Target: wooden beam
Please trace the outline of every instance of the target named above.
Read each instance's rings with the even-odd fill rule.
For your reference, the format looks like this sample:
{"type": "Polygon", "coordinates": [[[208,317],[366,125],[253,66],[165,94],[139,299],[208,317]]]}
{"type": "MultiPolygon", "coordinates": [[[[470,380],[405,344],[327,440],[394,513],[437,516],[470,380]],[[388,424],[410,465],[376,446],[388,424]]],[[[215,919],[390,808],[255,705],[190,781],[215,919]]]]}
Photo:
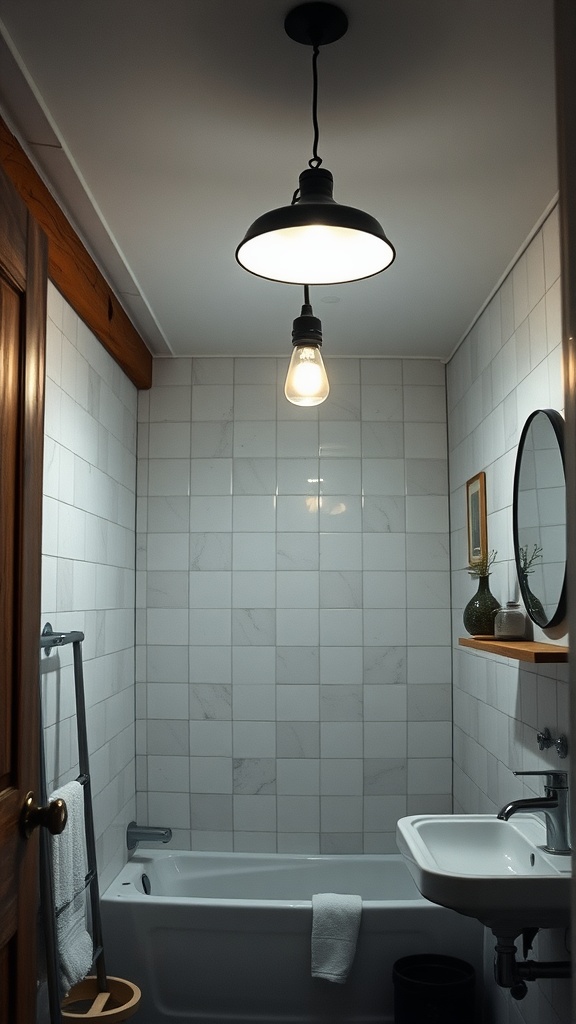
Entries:
{"type": "Polygon", "coordinates": [[[19,143],[0,117],[0,163],[32,215],[44,231],[48,239],[48,275],[60,292],[136,386],[140,389],[150,388],[152,379],[152,355],[88,252],[19,143]]]}

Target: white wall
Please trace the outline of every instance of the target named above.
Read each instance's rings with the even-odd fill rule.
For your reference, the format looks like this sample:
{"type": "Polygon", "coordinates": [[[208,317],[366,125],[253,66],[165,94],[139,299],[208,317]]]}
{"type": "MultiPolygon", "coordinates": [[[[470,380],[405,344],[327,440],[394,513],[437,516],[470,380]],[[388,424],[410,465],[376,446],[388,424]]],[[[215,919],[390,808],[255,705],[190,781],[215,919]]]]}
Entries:
{"type": "MultiPolygon", "coordinates": [[[[156,360],[153,390],[140,396],[139,546],[137,683],[140,821],[176,826],[176,845],[219,849],[392,850],[395,818],[409,811],[450,809],[450,681],[447,579],[448,574],[443,373],[439,364],[391,360],[329,360],[332,402],[311,413],[285,405],[280,388],[285,360],[156,360]],[[327,481],[321,511],[317,480],[327,481]]],[[[547,664],[535,669],[457,647],[463,607],[475,589],[466,571],[465,482],[482,468],[487,474],[489,546],[499,551],[491,582],[495,595],[505,602],[513,587],[511,512],[513,470],[520,429],[533,408],[563,408],[557,215],[554,210],[448,365],[448,385],[454,661],[454,793],[456,810],[491,812],[526,790],[511,774],[515,768],[559,767],[554,754],[538,753],[536,730],[568,731],[567,669],[547,664]]],[[[105,884],[124,861],[125,824],[134,816],[133,681],[135,390],[52,287],[49,296],[44,535],[43,616],[60,629],[83,629],[99,862],[105,884]]],[[[71,660],[65,651],[45,665],[43,683],[49,779],[59,783],[75,776],[71,660]]],[[[569,1019],[566,982],[530,983],[527,999],[517,1004],[493,985],[487,970],[494,1024],[559,1024],[569,1019]]],[[[553,932],[551,950],[541,943],[534,956],[563,959],[563,939],[553,932]]]]}
{"type": "MultiPolygon", "coordinates": [[[[83,653],[91,775],[99,872],[102,887],[109,883],[126,860],[125,828],[135,813],[134,704],[134,613],[136,389],[54,287],[49,284],[48,299],[42,586],[42,626],[48,620],[57,631],[84,631],[83,653]]],[[[44,727],[48,789],[77,777],[78,765],[71,646],[41,657],[44,727]]]]}
{"type": "Polygon", "coordinates": [[[155,359],[153,390],[140,396],[139,457],[138,667],[137,671],[139,820],[175,827],[177,843],[197,849],[316,852],[395,851],[395,820],[408,812],[451,808],[450,631],[444,365],[433,361],[326,359],[332,388],[328,400],[316,409],[294,408],[282,395],[286,359],[155,359]]]}
{"type": "MultiPolygon", "coordinates": [[[[492,592],[503,604],[513,596],[515,582],[512,529],[512,493],[517,444],[526,417],[537,408],[553,408],[561,412],[564,406],[561,347],[558,217],[554,209],[493,297],[447,367],[453,616],[454,712],[454,802],[456,811],[494,813],[510,800],[542,790],[543,779],[531,778],[523,782],[513,776],[513,770],[569,769],[569,758],[560,762],[555,750],[539,753],[535,733],[548,725],[553,736],[568,732],[569,691],[567,665],[543,664],[537,669],[512,660],[458,648],[458,637],[467,635],[462,624],[462,610],[478,586],[467,574],[465,481],[483,469],[486,473],[488,520],[488,547],[499,552],[490,580],[492,592]]],[[[492,937],[488,935],[487,992],[494,1002],[492,1011],[495,1024],[520,1021],[556,1024],[569,1020],[568,985],[565,981],[530,983],[528,997],[519,1004],[497,990],[491,979],[492,937]]],[[[536,959],[568,959],[562,936],[549,933],[531,955],[536,959]]],[[[550,638],[535,626],[534,638],[567,644],[567,637],[550,638]]]]}

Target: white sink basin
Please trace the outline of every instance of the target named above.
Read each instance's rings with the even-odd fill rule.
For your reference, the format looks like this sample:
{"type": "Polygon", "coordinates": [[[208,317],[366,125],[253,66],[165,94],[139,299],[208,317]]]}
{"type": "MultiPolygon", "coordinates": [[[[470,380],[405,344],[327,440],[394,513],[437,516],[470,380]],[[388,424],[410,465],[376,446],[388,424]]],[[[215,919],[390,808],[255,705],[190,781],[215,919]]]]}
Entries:
{"type": "Polygon", "coordinates": [[[422,895],[431,901],[476,918],[489,927],[499,936],[515,936],[528,927],[559,927],[569,925],[571,857],[549,854],[543,850],[546,835],[544,821],[535,814],[517,814],[508,822],[497,819],[495,815],[414,815],[399,819],[396,832],[397,844],[422,895]]]}

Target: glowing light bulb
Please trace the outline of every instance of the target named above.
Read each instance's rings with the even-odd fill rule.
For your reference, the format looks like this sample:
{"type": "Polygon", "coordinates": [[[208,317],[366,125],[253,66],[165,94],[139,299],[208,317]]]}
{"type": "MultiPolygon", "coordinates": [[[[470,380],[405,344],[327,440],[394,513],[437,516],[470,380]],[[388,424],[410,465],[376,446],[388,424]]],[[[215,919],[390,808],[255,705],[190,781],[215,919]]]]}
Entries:
{"type": "Polygon", "coordinates": [[[314,406],[320,404],[329,396],[329,383],[319,347],[308,343],[294,345],[284,389],[286,398],[293,404],[300,406],[314,406]]]}

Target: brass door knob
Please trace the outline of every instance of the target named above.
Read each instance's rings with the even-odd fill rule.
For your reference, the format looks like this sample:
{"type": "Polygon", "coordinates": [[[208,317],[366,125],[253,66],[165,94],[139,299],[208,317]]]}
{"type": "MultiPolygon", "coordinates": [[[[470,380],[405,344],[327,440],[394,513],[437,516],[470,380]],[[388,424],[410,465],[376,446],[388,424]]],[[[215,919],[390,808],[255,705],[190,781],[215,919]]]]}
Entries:
{"type": "Polygon", "coordinates": [[[26,797],[21,811],[20,822],[21,828],[26,838],[30,837],[34,829],[40,826],[47,828],[52,835],[58,835],[63,832],[67,822],[68,813],[65,801],[61,799],[57,799],[51,802],[45,807],[41,807],[36,804],[34,794],[31,790],[26,797]]]}

